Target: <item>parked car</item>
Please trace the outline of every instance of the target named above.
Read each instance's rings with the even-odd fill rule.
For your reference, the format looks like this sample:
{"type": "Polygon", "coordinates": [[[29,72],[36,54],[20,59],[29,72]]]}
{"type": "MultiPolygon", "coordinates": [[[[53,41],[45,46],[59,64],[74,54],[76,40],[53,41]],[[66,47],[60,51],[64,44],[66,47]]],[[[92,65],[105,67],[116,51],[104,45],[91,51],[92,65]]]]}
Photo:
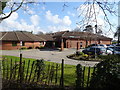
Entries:
{"type": "Polygon", "coordinates": [[[111,46],[113,47],[109,47],[106,49],[112,51],[112,54],[120,54],[120,47],[116,46],[111,46]]]}
{"type": "Polygon", "coordinates": [[[106,48],[99,46],[94,46],[86,48],[82,51],[82,52],[86,54],[94,55],[96,51],[97,56],[98,55],[105,55],[106,53],[106,48]]]}
{"type": "Polygon", "coordinates": [[[103,46],[101,47],[107,48],[107,45],[103,44],[98,44],[98,46],[103,46]]]}
{"type": "Polygon", "coordinates": [[[115,45],[109,44],[105,45],[108,47],[113,47],[115,45]]]}
{"type": "Polygon", "coordinates": [[[103,44],[92,44],[87,47],[99,46],[106,48],[107,48],[107,45],[103,44]]]}

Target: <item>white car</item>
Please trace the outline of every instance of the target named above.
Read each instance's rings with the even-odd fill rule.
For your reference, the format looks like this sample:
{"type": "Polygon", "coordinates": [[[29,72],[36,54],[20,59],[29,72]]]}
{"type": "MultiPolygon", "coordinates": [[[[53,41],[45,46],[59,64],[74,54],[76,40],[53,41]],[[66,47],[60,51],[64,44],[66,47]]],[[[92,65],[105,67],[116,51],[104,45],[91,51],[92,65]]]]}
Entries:
{"type": "Polygon", "coordinates": [[[109,54],[107,55],[112,54],[114,53],[110,50],[107,50],[106,48],[106,54],[109,54]]]}

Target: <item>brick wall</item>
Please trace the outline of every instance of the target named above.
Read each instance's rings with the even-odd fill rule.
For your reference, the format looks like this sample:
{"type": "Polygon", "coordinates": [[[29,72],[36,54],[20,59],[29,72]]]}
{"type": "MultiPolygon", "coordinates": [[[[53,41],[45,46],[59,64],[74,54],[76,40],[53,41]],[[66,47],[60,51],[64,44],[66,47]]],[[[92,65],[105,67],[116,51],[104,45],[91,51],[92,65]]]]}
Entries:
{"type": "Polygon", "coordinates": [[[69,39],[67,40],[66,41],[66,48],[76,48],[77,46],[77,42],[78,44],[78,48],[80,48],[80,43],[82,47],[85,47],[86,43],[85,40],[79,40],[73,39],[69,39]]]}
{"type": "MultiPolygon", "coordinates": [[[[85,48],[86,46],[86,41],[85,40],[81,40],[71,39],[67,39],[66,42],[66,48],[77,48],[77,42],[78,44],[78,48],[82,47],[85,48]]],[[[107,40],[95,41],[91,40],[93,41],[88,41],[88,45],[97,43],[98,45],[98,43],[101,44],[111,44],[111,41],[107,40]]]]}
{"type": "Polygon", "coordinates": [[[20,49],[22,47],[26,47],[27,48],[32,47],[33,48],[40,47],[40,42],[25,42],[25,46],[20,46],[20,42],[17,42],[17,46],[12,46],[12,42],[2,42],[2,48],[0,48],[0,49],[5,50],[13,50],[20,49]]]}
{"type": "Polygon", "coordinates": [[[12,42],[2,42],[2,50],[10,50],[19,49],[20,47],[17,43],[17,46],[12,46],[12,42]]]}

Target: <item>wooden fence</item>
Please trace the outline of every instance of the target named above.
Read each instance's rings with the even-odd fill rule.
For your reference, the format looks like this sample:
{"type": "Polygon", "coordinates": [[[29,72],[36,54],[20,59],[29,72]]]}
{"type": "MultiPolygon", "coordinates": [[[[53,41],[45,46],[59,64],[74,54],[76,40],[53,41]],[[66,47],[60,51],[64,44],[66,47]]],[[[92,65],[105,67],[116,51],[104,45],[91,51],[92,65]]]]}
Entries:
{"type": "MultiPolygon", "coordinates": [[[[2,69],[3,77],[3,81],[5,81],[5,83],[3,87],[5,87],[9,85],[11,84],[9,83],[13,83],[15,82],[21,84],[19,85],[23,84],[27,84],[27,85],[32,83],[32,85],[37,85],[54,86],[65,87],[64,82],[64,61],[63,59],[61,64],[57,64],[57,63],[45,65],[43,61],[44,60],[29,61],[31,60],[25,61],[27,60],[22,60],[22,54],[19,61],[15,60],[8,60],[4,58],[2,61],[2,64],[3,68],[2,66],[3,71],[2,69]]],[[[79,65],[77,65],[76,68],[76,73],[75,71],[76,75],[76,86],[74,87],[83,87],[81,88],[89,87],[89,84],[91,76],[91,67],[87,68],[86,67],[82,67],[79,65]],[[87,73],[87,76],[85,76],[85,73],[87,73]]],[[[95,67],[92,71],[93,72],[95,71],[95,67]]]]}

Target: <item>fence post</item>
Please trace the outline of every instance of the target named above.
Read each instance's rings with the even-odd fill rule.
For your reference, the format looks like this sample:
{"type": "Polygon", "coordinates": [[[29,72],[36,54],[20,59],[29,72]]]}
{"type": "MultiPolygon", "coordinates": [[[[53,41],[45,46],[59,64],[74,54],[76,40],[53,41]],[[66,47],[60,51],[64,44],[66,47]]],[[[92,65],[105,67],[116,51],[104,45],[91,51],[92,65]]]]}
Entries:
{"type": "Polygon", "coordinates": [[[61,76],[60,81],[60,85],[63,89],[64,85],[64,59],[62,59],[61,70],[61,76]]]}
{"type": "Polygon", "coordinates": [[[20,83],[22,83],[22,54],[20,52],[20,65],[19,69],[20,79],[20,83]]]}
{"type": "Polygon", "coordinates": [[[76,79],[77,77],[76,84],[76,89],[83,87],[82,86],[82,67],[79,63],[76,67],[76,72],[77,76],[76,79]]]}
{"type": "Polygon", "coordinates": [[[87,84],[87,88],[89,86],[89,82],[90,76],[90,65],[88,69],[88,73],[87,84]]]}
{"type": "Polygon", "coordinates": [[[56,64],[56,71],[55,80],[55,84],[57,84],[57,79],[58,75],[57,77],[58,73],[58,64],[56,64]]]}

